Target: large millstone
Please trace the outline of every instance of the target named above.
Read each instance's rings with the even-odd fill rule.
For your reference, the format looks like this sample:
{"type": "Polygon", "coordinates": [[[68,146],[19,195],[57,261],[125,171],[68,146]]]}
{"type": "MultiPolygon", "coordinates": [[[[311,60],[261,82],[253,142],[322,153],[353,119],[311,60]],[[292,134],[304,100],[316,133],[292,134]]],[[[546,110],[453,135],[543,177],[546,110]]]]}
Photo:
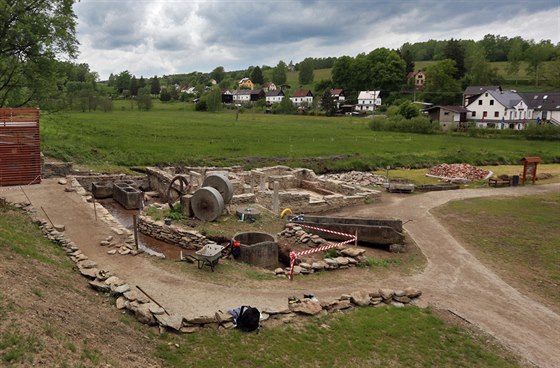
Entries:
{"type": "Polygon", "coordinates": [[[191,201],[192,210],[196,218],[205,221],[214,221],[221,215],[224,209],[224,201],[219,191],[212,187],[204,187],[197,190],[192,196],[191,201]]]}
{"type": "Polygon", "coordinates": [[[225,175],[219,174],[212,174],[207,176],[203,182],[203,187],[211,187],[217,189],[220,194],[221,194],[225,204],[230,203],[233,197],[234,191],[233,187],[229,179],[225,175]]]}

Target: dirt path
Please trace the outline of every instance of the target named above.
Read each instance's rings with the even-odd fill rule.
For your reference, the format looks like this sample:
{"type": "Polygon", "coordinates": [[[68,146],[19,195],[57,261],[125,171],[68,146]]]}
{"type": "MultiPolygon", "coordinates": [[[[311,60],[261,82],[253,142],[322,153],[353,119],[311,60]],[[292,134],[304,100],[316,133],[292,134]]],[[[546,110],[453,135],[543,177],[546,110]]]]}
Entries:
{"type": "MultiPolygon", "coordinates": [[[[422,273],[406,278],[394,276],[381,280],[366,276],[349,284],[341,281],[317,285],[301,278],[295,281],[251,282],[234,287],[212,282],[204,282],[185,273],[177,274],[166,269],[148,257],[108,256],[105,248],[99,246],[99,241],[112,234],[110,228],[100,221],[96,222],[92,211],[77,194],[64,192],[63,187],[48,179],[43,184],[26,188],[26,192],[35,208],[43,207],[53,221],[66,225],[66,233],[86,255],[128,282],[131,286],[139,285],[162,304],[168,311],[188,317],[207,315],[209,311],[224,310],[244,304],[260,307],[285,308],[287,296],[311,291],[320,298],[327,298],[361,289],[368,290],[383,286],[399,288],[411,285],[423,290],[422,302],[451,310],[493,336],[529,361],[541,367],[560,367],[560,316],[544,306],[512,288],[473,256],[430,214],[428,210],[455,199],[501,195],[520,196],[556,191],[560,193],[560,184],[496,189],[484,189],[436,192],[410,196],[385,196],[383,202],[339,212],[341,216],[346,214],[355,217],[389,216],[411,221],[404,226],[409,235],[414,239],[428,260],[427,267],[422,273]]],[[[20,190],[12,189],[0,193],[11,201],[21,201],[26,198],[20,190]]]]}

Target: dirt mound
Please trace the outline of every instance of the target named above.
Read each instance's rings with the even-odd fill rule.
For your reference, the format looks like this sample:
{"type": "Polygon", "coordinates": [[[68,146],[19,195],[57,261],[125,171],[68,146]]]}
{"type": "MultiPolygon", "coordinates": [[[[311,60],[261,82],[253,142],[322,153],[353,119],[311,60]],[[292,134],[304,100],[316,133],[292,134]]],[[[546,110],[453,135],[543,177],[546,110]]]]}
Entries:
{"type": "Polygon", "coordinates": [[[486,178],[491,172],[487,170],[483,169],[467,164],[462,163],[460,164],[443,164],[437,165],[433,167],[428,171],[428,175],[445,178],[452,179],[465,179],[471,181],[481,180],[486,178]]]}

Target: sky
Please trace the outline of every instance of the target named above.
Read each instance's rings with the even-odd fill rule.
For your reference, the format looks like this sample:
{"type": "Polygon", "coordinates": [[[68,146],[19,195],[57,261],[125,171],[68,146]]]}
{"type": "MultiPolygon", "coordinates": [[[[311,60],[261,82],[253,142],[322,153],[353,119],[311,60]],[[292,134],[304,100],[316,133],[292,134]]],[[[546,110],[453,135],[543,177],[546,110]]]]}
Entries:
{"type": "Polygon", "coordinates": [[[382,47],[398,48],[405,42],[420,42],[430,40],[465,39],[480,40],[487,34],[511,37],[519,36],[537,41],[548,39],[555,44],[560,43],[560,0],[392,0],[227,0],[82,0],[74,5],[78,23],[77,31],[80,53],[77,62],[89,64],[91,70],[97,72],[102,80],[106,80],[110,73],[117,74],[126,70],[139,78],[193,72],[209,72],[221,65],[228,71],[246,69],[250,66],[263,65],[275,66],[280,60],[297,63],[307,57],[353,56],[382,47]]]}

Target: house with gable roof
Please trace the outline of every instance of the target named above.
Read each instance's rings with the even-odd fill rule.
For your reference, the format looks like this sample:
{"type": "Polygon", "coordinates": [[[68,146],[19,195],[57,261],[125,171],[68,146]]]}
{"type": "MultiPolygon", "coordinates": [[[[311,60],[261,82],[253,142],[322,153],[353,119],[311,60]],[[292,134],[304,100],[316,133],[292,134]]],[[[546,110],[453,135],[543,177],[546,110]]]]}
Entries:
{"type": "Polygon", "coordinates": [[[375,111],[377,107],[381,105],[380,91],[360,91],[358,97],[358,102],[355,106],[355,111],[362,112],[371,112],[375,111]]]}
{"type": "Polygon", "coordinates": [[[283,91],[278,89],[279,90],[271,90],[267,92],[266,93],[266,101],[267,105],[270,105],[275,103],[279,103],[282,101],[285,96],[283,91]]]}
{"type": "Polygon", "coordinates": [[[484,128],[513,129],[517,130],[524,129],[528,120],[533,118],[533,112],[518,93],[511,91],[491,90],[487,90],[474,99],[469,99],[470,103],[465,107],[470,111],[469,118],[476,121],[477,127],[484,128]]]}
{"type": "Polygon", "coordinates": [[[463,105],[465,106],[469,105],[471,101],[475,99],[482,94],[488,91],[502,91],[502,90],[501,86],[497,85],[489,85],[485,86],[468,86],[463,93],[463,105]]]}
{"type": "Polygon", "coordinates": [[[340,106],[345,103],[345,94],[343,89],[339,88],[334,88],[330,90],[330,92],[331,96],[336,105],[336,109],[340,109],[340,106]]]}
{"type": "Polygon", "coordinates": [[[254,88],[254,84],[249,78],[245,77],[246,78],[242,78],[238,83],[239,87],[242,88],[253,90],[254,88]]]}
{"type": "Polygon", "coordinates": [[[305,103],[309,104],[310,106],[313,102],[313,97],[314,97],[311,91],[309,90],[296,90],[292,96],[291,95],[290,99],[295,106],[300,106],[305,103]]]}
{"type": "Polygon", "coordinates": [[[532,118],[537,120],[537,122],[549,122],[554,125],[560,126],[560,92],[525,92],[519,94],[527,105],[529,109],[533,110],[532,118]]]}

